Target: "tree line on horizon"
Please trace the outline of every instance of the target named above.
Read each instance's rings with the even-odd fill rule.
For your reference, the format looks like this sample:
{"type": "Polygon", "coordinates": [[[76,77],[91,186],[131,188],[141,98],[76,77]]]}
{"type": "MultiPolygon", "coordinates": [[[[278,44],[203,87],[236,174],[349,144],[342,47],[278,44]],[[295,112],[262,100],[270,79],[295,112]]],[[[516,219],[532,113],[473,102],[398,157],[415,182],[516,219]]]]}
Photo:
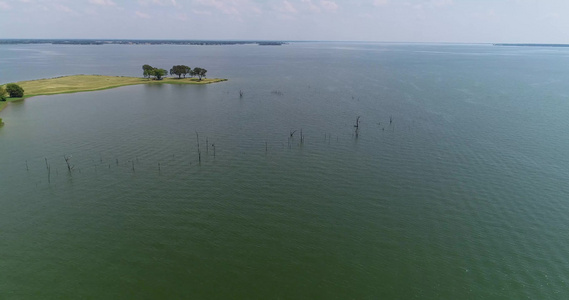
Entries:
{"type": "MultiPolygon", "coordinates": [[[[185,65],[174,65],[169,72],[170,76],[177,75],[179,79],[188,76],[192,77],[197,76],[199,81],[206,77],[207,70],[203,68],[199,67],[191,68],[185,65]]],[[[143,76],[146,78],[154,77],[155,80],[160,80],[164,77],[168,75],[168,71],[164,69],[160,68],[155,68],[147,64],[142,66],[143,72],[143,76]]]]}

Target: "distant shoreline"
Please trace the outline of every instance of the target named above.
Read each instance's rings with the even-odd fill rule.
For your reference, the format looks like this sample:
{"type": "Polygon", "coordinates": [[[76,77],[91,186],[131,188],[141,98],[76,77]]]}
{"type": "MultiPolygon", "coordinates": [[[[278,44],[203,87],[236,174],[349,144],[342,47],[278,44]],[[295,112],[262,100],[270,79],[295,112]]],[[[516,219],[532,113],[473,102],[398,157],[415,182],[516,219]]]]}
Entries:
{"type": "Polygon", "coordinates": [[[492,44],[495,46],[506,46],[525,47],[569,47],[569,44],[539,44],[523,43],[519,44],[501,43],[492,44]]]}
{"type": "Polygon", "coordinates": [[[108,39],[0,39],[0,45],[31,44],[42,44],[65,45],[111,45],[115,44],[122,45],[250,45],[250,44],[263,46],[270,45],[278,46],[288,44],[283,41],[270,41],[254,40],[250,41],[228,40],[166,40],[152,40],[108,39]]]}
{"type": "Polygon", "coordinates": [[[24,97],[18,98],[10,98],[5,102],[0,102],[0,111],[6,107],[8,102],[18,101],[36,96],[95,91],[115,88],[123,86],[143,84],[186,84],[201,85],[227,81],[227,79],[215,78],[209,79],[205,78],[200,81],[196,78],[177,78],[167,77],[161,80],[156,80],[139,77],[113,76],[98,75],[73,75],[51,78],[17,82],[25,91],[24,97]]]}

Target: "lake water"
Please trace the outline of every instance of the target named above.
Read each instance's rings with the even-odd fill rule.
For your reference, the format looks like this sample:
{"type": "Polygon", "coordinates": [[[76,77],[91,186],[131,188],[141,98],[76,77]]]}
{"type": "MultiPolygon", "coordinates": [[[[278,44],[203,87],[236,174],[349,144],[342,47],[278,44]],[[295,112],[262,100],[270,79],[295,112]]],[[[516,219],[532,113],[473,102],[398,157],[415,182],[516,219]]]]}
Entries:
{"type": "Polygon", "coordinates": [[[0,79],[1,83],[74,74],[95,74],[141,76],[143,63],[168,69],[175,64],[205,67],[210,77],[229,78],[227,82],[204,86],[176,85],[131,86],[95,92],[36,97],[10,105],[0,113],[6,124],[0,131],[0,299],[183,299],[569,299],[569,49],[459,45],[334,43],[295,43],[282,46],[128,46],[0,45],[0,79]],[[68,171],[64,156],[71,156],[72,172],[68,171]],[[360,116],[359,135],[354,133],[356,117],[360,116]]]}

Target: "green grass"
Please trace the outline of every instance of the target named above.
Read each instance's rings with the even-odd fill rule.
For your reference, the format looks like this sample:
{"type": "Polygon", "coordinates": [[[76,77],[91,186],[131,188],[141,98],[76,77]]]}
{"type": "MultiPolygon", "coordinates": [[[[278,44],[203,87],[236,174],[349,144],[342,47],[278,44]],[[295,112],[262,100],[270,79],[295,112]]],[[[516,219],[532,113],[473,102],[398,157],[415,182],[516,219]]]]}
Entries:
{"type": "Polygon", "coordinates": [[[8,101],[15,101],[40,95],[50,95],[67,93],[71,93],[109,89],[123,86],[141,84],[208,84],[217,82],[226,81],[226,79],[220,79],[216,78],[210,79],[203,79],[200,81],[196,78],[165,78],[162,80],[155,80],[137,77],[110,76],[98,75],[73,75],[54,78],[17,82],[25,91],[24,97],[20,98],[8,98],[8,101]]]}

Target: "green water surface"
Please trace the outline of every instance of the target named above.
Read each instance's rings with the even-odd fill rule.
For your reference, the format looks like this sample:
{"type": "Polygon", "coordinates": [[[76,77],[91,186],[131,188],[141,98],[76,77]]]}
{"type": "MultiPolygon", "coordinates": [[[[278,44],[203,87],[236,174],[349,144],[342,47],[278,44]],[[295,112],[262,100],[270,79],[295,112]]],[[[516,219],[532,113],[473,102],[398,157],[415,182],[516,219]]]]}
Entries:
{"type": "Polygon", "coordinates": [[[565,49],[498,47],[483,45],[410,45],[326,43],[299,43],[276,47],[232,46],[106,46],[0,45],[1,82],[83,73],[138,76],[144,63],[167,66],[188,61],[203,65],[213,77],[229,78],[228,82],[205,86],[154,85],[125,87],[96,92],[36,97],[10,105],[0,114],[6,125],[0,129],[0,299],[544,299],[568,299],[569,207],[569,135],[569,51],[565,49]],[[357,115],[361,121],[357,136],[354,127],[357,115]],[[63,156],[71,156],[69,172],[63,156]]]}

